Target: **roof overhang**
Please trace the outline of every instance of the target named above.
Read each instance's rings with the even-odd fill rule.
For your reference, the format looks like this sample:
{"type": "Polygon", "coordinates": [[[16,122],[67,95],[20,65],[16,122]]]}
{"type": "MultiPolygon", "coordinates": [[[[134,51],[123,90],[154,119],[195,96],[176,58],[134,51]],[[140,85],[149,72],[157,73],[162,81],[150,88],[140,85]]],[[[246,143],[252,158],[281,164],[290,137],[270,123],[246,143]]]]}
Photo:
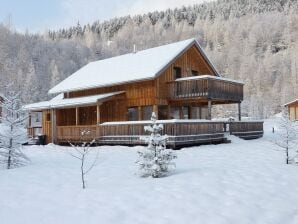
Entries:
{"type": "Polygon", "coordinates": [[[81,106],[86,106],[93,105],[107,101],[111,100],[114,96],[118,95],[123,94],[126,92],[124,91],[121,91],[117,92],[103,94],[90,96],[73,98],[63,98],[64,94],[60,94],[51,100],[50,101],[46,101],[25,105],[22,110],[35,111],[40,111],[48,109],[70,108],[81,106]]]}
{"type": "Polygon", "coordinates": [[[296,99],[294,100],[289,102],[283,105],[286,107],[289,106],[296,104],[298,104],[298,99],[296,99]]]}

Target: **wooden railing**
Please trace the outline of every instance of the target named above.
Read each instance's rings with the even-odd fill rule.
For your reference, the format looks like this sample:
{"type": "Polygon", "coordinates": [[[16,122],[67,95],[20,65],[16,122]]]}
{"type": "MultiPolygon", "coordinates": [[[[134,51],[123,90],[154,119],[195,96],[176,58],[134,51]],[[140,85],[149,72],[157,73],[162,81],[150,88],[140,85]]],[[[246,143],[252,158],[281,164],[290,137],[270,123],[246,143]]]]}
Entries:
{"type": "Polygon", "coordinates": [[[30,138],[34,138],[38,136],[39,135],[43,134],[43,132],[42,127],[28,127],[27,130],[28,135],[30,138]]]}
{"type": "MultiPolygon", "coordinates": [[[[263,136],[263,122],[234,122],[212,121],[188,120],[166,120],[162,121],[158,121],[158,124],[162,124],[164,128],[162,134],[167,134],[169,138],[167,143],[174,148],[186,145],[192,145],[206,143],[217,143],[226,141],[224,134],[225,130],[229,131],[232,134],[244,139],[249,139],[258,138],[263,136]]],[[[79,142],[96,140],[96,144],[125,145],[129,145],[144,144],[144,141],[140,137],[149,135],[149,133],[144,130],[144,126],[152,124],[148,121],[141,121],[137,122],[109,122],[96,126],[57,126],[56,139],[58,144],[72,142],[79,142]],[[82,135],[83,131],[88,134],[82,135]]]]}
{"type": "Polygon", "coordinates": [[[56,135],[56,141],[59,143],[76,142],[91,141],[98,138],[99,135],[100,137],[100,127],[95,125],[93,126],[58,126],[56,130],[57,130],[56,135]]]}
{"type": "MultiPolygon", "coordinates": [[[[157,122],[164,125],[163,134],[167,134],[169,138],[168,140],[168,144],[174,146],[189,145],[193,144],[204,143],[221,142],[225,140],[224,135],[224,126],[223,122],[209,122],[201,121],[181,120],[179,121],[161,121],[157,122]]],[[[148,132],[144,131],[144,126],[151,124],[147,122],[130,123],[128,122],[118,122],[120,123],[111,124],[107,123],[100,125],[101,129],[101,136],[99,139],[99,143],[112,144],[128,144],[126,145],[144,144],[144,141],[140,140],[140,136],[148,136],[148,132]]]]}
{"type": "Polygon", "coordinates": [[[238,102],[243,100],[243,84],[234,82],[224,81],[226,80],[211,79],[205,78],[207,79],[195,79],[179,81],[176,81],[168,83],[169,94],[169,98],[172,99],[201,97],[209,99],[223,100],[232,101],[238,102]]]}
{"type": "Polygon", "coordinates": [[[264,132],[263,129],[263,122],[261,121],[250,121],[244,122],[246,121],[243,121],[239,122],[233,122],[229,123],[229,130],[231,135],[234,135],[244,139],[253,139],[262,137],[264,132]]]}

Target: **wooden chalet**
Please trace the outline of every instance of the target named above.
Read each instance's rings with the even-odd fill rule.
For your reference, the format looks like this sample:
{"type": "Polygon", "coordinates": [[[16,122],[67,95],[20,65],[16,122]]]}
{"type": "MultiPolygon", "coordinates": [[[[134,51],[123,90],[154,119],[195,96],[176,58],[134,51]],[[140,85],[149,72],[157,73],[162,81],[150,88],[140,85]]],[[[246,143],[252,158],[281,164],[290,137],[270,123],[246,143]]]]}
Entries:
{"type": "Polygon", "coordinates": [[[247,138],[257,138],[263,135],[263,122],[241,122],[241,103],[243,99],[243,82],[222,78],[195,39],[190,39],[179,42],[94,62],[88,64],[54,87],[49,90],[49,94],[57,94],[52,100],[24,106],[32,115],[28,130],[30,136],[34,136],[40,133],[46,136],[46,143],[54,142],[58,144],[81,141],[81,131],[88,130],[90,134],[89,139],[96,139],[98,144],[142,144],[138,136],[146,134],[142,128],[150,119],[153,110],[158,117],[159,122],[164,124],[165,131],[170,137],[169,143],[173,146],[225,141],[224,132],[228,130],[232,133],[247,138]],[[211,107],[216,104],[238,104],[238,112],[239,122],[229,123],[212,121],[211,107]],[[37,116],[40,125],[32,125],[37,116]]]}

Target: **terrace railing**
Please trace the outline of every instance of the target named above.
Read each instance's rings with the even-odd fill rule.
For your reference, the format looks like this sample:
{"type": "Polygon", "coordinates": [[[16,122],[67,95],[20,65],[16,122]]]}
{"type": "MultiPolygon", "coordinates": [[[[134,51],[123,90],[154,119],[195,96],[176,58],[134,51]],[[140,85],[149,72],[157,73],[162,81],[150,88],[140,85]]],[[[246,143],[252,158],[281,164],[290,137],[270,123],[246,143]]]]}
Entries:
{"type": "MultiPolygon", "coordinates": [[[[167,143],[174,148],[183,146],[207,143],[215,143],[226,142],[225,131],[229,131],[232,134],[244,139],[249,139],[258,138],[263,136],[263,122],[254,121],[244,122],[205,121],[203,120],[159,120],[157,124],[163,124],[164,128],[162,134],[167,134],[169,138],[167,143]]],[[[89,141],[96,140],[96,144],[106,145],[133,145],[144,144],[144,141],[139,137],[150,135],[144,130],[144,126],[152,124],[150,121],[138,121],[134,122],[109,122],[98,125],[90,126],[58,126],[56,132],[56,139],[58,144],[64,143],[89,141]],[[82,133],[88,131],[87,135],[82,136],[82,133]]]]}
{"type": "Polygon", "coordinates": [[[180,99],[201,97],[202,98],[220,100],[232,101],[239,102],[243,100],[243,84],[239,82],[226,80],[227,79],[213,78],[209,76],[201,78],[199,77],[193,77],[190,79],[182,79],[178,80],[168,83],[169,95],[169,99],[180,99]]]}
{"type": "Polygon", "coordinates": [[[28,135],[30,138],[34,138],[43,133],[42,127],[28,127],[27,130],[28,135]]]}

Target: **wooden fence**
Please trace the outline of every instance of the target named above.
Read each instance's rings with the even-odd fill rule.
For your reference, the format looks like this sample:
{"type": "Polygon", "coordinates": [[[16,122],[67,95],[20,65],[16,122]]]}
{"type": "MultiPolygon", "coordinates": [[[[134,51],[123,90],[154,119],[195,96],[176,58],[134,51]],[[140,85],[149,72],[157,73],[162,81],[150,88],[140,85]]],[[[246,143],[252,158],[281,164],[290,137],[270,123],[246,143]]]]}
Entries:
{"type": "MultiPolygon", "coordinates": [[[[223,122],[212,122],[192,121],[162,122],[162,121],[158,124],[162,124],[164,128],[162,134],[167,134],[169,138],[168,140],[168,144],[175,148],[180,146],[189,145],[208,143],[217,143],[222,142],[226,140],[224,136],[224,126],[223,122]]],[[[148,133],[144,131],[144,126],[149,125],[149,122],[144,123],[140,122],[136,123],[122,122],[118,122],[120,123],[110,124],[108,123],[100,125],[101,129],[101,135],[97,141],[101,144],[120,144],[129,145],[144,144],[144,141],[140,139],[140,136],[148,136],[148,133]]]]}
{"type": "MultiPolygon", "coordinates": [[[[225,131],[229,131],[232,134],[244,139],[251,139],[263,137],[263,122],[231,122],[188,120],[170,120],[166,121],[158,121],[158,124],[162,124],[164,128],[162,134],[168,134],[168,145],[174,148],[178,148],[184,146],[194,145],[208,143],[219,143],[226,142],[227,140],[224,135],[225,131]]],[[[149,122],[109,122],[96,126],[61,126],[57,127],[56,138],[58,144],[61,144],[71,142],[77,142],[90,141],[95,139],[97,144],[102,145],[137,145],[144,144],[144,140],[139,137],[150,135],[144,130],[144,126],[152,124],[149,122]]]]}
{"type": "Polygon", "coordinates": [[[231,135],[234,135],[247,140],[250,139],[254,139],[262,137],[264,132],[263,129],[263,122],[261,121],[252,121],[244,122],[246,121],[242,121],[240,122],[233,122],[229,123],[229,131],[231,135]]]}

